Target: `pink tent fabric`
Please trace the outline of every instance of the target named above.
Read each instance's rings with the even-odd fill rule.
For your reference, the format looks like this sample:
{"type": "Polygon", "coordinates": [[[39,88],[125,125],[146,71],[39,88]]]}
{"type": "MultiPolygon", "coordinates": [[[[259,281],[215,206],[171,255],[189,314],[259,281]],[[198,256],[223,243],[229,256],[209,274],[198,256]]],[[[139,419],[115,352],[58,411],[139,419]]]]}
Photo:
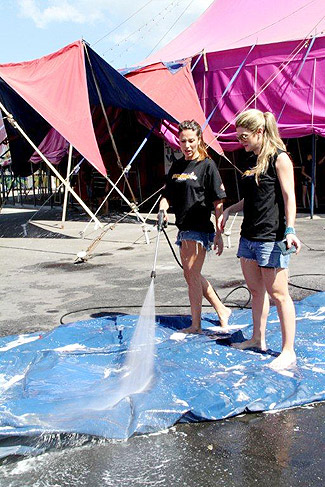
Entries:
{"type": "MultiPolygon", "coordinates": [[[[190,68],[190,62],[173,74],[161,63],[129,73],[127,77],[134,85],[146,94],[160,106],[170,113],[176,120],[194,119],[203,126],[206,118],[198,99],[190,68]]],[[[172,147],[179,147],[176,126],[166,122],[160,130],[172,147]]],[[[204,131],[204,139],[219,155],[223,152],[212,131],[208,124],[204,131]]]]}
{"type": "Polygon", "coordinates": [[[54,53],[33,61],[16,64],[10,64],[0,65],[0,76],[54,128],[68,140],[76,149],[81,154],[102,174],[106,175],[106,170],[98,147],[93,128],[89,104],[84,58],[84,50],[81,41],[77,41],[54,53]]]}
{"type": "Polygon", "coordinates": [[[233,124],[236,114],[248,107],[273,112],[279,120],[281,137],[299,137],[314,133],[325,136],[325,36],[325,15],[324,0],[288,0],[284,3],[280,0],[260,0],[230,0],[224,2],[216,0],[198,20],[166,46],[145,60],[143,64],[147,65],[158,61],[169,62],[204,53],[193,72],[193,77],[198,96],[206,117],[215,109],[209,123],[224,150],[232,150],[240,147],[236,141],[233,124]]]}
{"type": "Polygon", "coordinates": [[[203,63],[199,63],[193,75],[199,99],[204,106],[207,117],[216,105],[218,106],[210,122],[211,129],[218,134],[218,139],[225,150],[232,150],[240,147],[235,140],[234,121],[235,115],[247,107],[273,112],[278,121],[281,136],[285,138],[301,137],[314,133],[325,137],[325,79],[322,73],[325,73],[325,37],[316,40],[311,51],[304,62],[305,48],[281,71],[284,65],[291,58],[297,42],[277,44],[275,53],[274,45],[255,47],[237,78],[223,99],[221,97],[224,89],[229,83],[237,68],[245,57],[249,49],[243,48],[232,52],[232,66],[222,52],[209,55],[207,59],[210,71],[206,72],[203,63]],[[259,96],[254,99],[255,93],[259,96]]]}
{"type": "MultiPolygon", "coordinates": [[[[52,128],[46,136],[38,147],[40,151],[41,151],[52,164],[59,164],[63,156],[67,153],[69,145],[65,138],[60,135],[56,130],[52,128]]],[[[40,156],[35,152],[34,153],[29,160],[33,163],[38,163],[42,160],[40,156]]]]}
{"type": "Polygon", "coordinates": [[[325,32],[325,15],[324,0],[259,0],[216,0],[193,24],[164,47],[143,61],[143,64],[147,65],[159,62],[169,62],[194,56],[203,50],[208,53],[235,49],[256,44],[262,45],[302,39],[315,35],[322,36],[325,32]]]}

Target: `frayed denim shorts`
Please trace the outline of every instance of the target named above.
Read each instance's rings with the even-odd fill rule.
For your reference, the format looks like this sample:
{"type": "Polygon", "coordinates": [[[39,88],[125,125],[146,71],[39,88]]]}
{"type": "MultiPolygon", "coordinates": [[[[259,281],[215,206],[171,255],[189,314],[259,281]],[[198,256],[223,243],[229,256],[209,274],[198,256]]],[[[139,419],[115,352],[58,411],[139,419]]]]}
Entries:
{"type": "Polygon", "coordinates": [[[277,242],[253,241],[247,239],[241,236],[240,240],[237,255],[238,258],[244,258],[257,261],[258,266],[262,267],[273,268],[288,268],[289,263],[290,259],[290,255],[283,255],[279,246],[277,242]]]}
{"type": "Polygon", "coordinates": [[[188,230],[186,231],[179,231],[177,236],[176,243],[180,248],[181,246],[183,241],[194,241],[202,245],[206,250],[206,251],[210,251],[212,247],[214,241],[215,233],[208,233],[188,230]]]}

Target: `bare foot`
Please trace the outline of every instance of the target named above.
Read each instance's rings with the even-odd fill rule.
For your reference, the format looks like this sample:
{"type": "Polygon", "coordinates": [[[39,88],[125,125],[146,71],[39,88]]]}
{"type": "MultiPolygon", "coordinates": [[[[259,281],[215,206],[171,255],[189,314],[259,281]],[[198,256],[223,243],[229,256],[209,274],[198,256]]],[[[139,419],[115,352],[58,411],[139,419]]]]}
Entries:
{"type": "Polygon", "coordinates": [[[202,330],[201,327],[197,327],[192,325],[190,327],[186,328],[180,330],[181,333],[192,334],[202,334],[202,330]]]}
{"type": "Polygon", "coordinates": [[[276,358],[269,364],[268,365],[269,367],[275,370],[282,370],[288,368],[296,363],[296,355],[294,351],[282,351],[280,355],[276,358]]]}
{"type": "Polygon", "coordinates": [[[228,326],[228,321],[230,317],[232,312],[230,308],[224,307],[224,309],[222,313],[218,313],[219,320],[220,322],[220,326],[223,328],[227,328],[228,326]]]}
{"type": "Polygon", "coordinates": [[[233,347],[237,349],[244,350],[252,348],[256,348],[260,350],[265,351],[266,349],[266,344],[261,342],[262,341],[258,340],[252,338],[252,339],[239,343],[233,343],[232,346],[233,347]]]}

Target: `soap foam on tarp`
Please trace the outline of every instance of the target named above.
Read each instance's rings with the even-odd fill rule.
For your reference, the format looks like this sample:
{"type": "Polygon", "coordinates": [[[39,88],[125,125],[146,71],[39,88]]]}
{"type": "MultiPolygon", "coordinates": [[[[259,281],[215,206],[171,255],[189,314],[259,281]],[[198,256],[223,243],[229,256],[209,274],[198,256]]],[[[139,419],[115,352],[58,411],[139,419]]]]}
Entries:
{"type": "MultiPolygon", "coordinates": [[[[268,353],[257,353],[251,350],[243,351],[229,347],[228,342],[204,335],[189,336],[179,341],[172,338],[178,330],[189,325],[190,316],[161,316],[157,318],[155,341],[155,374],[149,390],[135,394],[130,394],[110,408],[111,398],[121,383],[126,355],[138,320],[138,316],[118,315],[63,325],[44,335],[32,334],[21,341],[19,336],[0,338],[0,348],[5,349],[0,356],[1,383],[6,385],[0,392],[0,438],[19,436],[36,436],[46,432],[89,434],[109,438],[125,439],[136,433],[149,433],[165,429],[177,422],[217,419],[233,416],[248,411],[270,411],[325,400],[325,293],[318,293],[295,304],[297,315],[297,337],[296,341],[297,365],[288,372],[279,373],[267,367],[281,347],[281,332],[275,308],[271,308],[267,332],[268,353]],[[123,324],[123,338],[119,340],[119,329],[123,324]]],[[[231,320],[232,329],[232,341],[251,337],[251,310],[234,310],[231,320]]],[[[217,315],[204,314],[202,323],[205,330],[212,326],[217,315]]]]}

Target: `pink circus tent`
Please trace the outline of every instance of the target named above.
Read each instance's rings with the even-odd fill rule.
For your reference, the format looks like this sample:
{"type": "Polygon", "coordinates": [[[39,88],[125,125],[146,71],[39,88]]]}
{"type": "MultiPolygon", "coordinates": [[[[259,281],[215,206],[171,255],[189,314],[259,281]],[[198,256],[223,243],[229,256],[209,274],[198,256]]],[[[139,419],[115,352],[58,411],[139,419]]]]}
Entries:
{"type": "Polygon", "coordinates": [[[192,73],[198,98],[211,128],[224,149],[231,150],[238,147],[232,123],[236,114],[248,107],[273,112],[278,120],[282,137],[299,137],[311,134],[325,135],[325,17],[324,0],[294,0],[280,1],[232,0],[224,1],[216,0],[197,21],[168,44],[141,63],[144,66],[152,66],[159,62],[170,64],[183,59],[192,58],[192,66],[198,61],[192,73]]]}

